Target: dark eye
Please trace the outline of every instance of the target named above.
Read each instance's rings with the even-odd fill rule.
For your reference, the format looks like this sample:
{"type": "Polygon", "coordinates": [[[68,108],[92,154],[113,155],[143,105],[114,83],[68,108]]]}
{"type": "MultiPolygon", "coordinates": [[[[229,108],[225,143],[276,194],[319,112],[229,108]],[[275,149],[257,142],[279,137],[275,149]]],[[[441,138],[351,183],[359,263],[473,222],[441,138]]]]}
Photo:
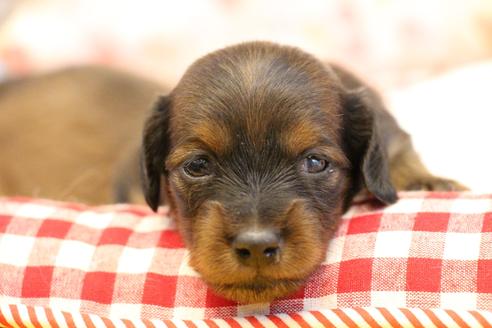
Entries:
{"type": "Polygon", "coordinates": [[[327,169],[331,169],[331,165],[330,164],[327,160],[319,158],[313,155],[311,155],[305,158],[302,166],[304,171],[308,172],[309,173],[318,173],[323,171],[327,169]]]}
{"type": "Polygon", "coordinates": [[[192,177],[201,177],[206,176],[211,174],[211,170],[209,161],[205,158],[198,158],[189,162],[184,166],[184,170],[186,174],[192,177]]]}

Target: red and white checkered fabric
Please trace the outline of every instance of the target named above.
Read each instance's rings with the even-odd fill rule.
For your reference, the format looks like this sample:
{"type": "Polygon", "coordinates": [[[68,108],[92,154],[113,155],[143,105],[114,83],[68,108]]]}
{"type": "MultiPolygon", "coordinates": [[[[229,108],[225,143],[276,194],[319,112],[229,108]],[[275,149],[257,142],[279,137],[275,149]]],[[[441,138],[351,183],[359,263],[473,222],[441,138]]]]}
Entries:
{"type": "Polygon", "coordinates": [[[301,290],[295,294],[268,304],[240,305],[214,295],[187,263],[187,252],[164,207],[157,216],[145,207],[125,205],[90,207],[82,205],[21,198],[0,199],[0,306],[25,304],[28,308],[39,307],[70,313],[84,313],[108,318],[147,319],[183,318],[188,319],[219,318],[265,314],[275,314],[338,308],[385,307],[441,308],[460,310],[492,310],[492,195],[444,193],[401,193],[399,203],[385,208],[376,208],[369,201],[357,204],[345,215],[335,236],[330,244],[326,260],[301,290]]]}

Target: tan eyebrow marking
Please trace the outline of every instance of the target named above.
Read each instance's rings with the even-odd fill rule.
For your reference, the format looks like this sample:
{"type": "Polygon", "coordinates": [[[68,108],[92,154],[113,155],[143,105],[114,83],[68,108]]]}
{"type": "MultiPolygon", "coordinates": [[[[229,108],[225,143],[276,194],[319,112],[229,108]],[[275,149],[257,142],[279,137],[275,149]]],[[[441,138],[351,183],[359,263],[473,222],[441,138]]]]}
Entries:
{"type": "Polygon", "coordinates": [[[320,131],[320,127],[309,122],[303,121],[297,123],[282,135],[282,140],[283,148],[287,150],[288,153],[294,156],[298,156],[308,149],[313,148],[317,151],[324,154],[338,164],[347,168],[350,164],[342,149],[335,145],[320,145],[323,141],[322,137],[323,133],[320,131]]]}
{"type": "Polygon", "coordinates": [[[190,154],[197,152],[197,151],[201,149],[195,144],[191,143],[189,144],[185,144],[181,146],[179,146],[173,149],[169,155],[165,163],[166,168],[170,169],[174,168],[178,166],[186,160],[190,154]]]}
{"type": "Polygon", "coordinates": [[[335,163],[343,167],[344,168],[349,168],[350,166],[350,162],[342,150],[337,147],[331,146],[322,146],[318,147],[314,147],[315,151],[324,154],[328,157],[335,163]]]}
{"type": "Polygon", "coordinates": [[[192,127],[192,134],[212,151],[217,154],[223,153],[231,146],[232,142],[232,138],[230,133],[228,129],[224,126],[212,121],[204,121],[192,127]]]}
{"type": "Polygon", "coordinates": [[[296,155],[302,152],[308,148],[312,147],[316,145],[320,142],[320,138],[321,132],[318,127],[314,125],[309,122],[304,121],[300,121],[293,126],[287,129],[283,132],[281,137],[281,141],[285,149],[292,155],[296,155]]]}

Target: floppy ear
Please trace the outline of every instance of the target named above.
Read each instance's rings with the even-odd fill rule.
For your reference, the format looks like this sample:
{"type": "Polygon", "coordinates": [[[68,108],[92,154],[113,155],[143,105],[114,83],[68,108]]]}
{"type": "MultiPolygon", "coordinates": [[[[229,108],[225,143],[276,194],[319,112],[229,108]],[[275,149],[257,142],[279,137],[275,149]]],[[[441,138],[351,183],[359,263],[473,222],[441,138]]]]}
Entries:
{"type": "Polygon", "coordinates": [[[365,186],[376,198],[386,204],[394,203],[397,199],[396,191],[390,179],[389,163],[388,159],[386,143],[382,135],[381,118],[384,118],[385,110],[382,103],[375,95],[371,94],[365,89],[358,89],[354,91],[348,91],[344,97],[344,106],[343,125],[345,145],[351,162],[354,180],[351,196],[353,196],[365,186]]]}
{"type": "Polygon", "coordinates": [[[161,95],[154,105],[151,116],[147,119],[144,126],[143,141],[141,156],[141,176],[144,195],[147,203],[156,212],[160,202],[161,182],[161,177],[165,173],[165,161],[170,149],[169,127],[170,113],[170,98],[161,95]]]}

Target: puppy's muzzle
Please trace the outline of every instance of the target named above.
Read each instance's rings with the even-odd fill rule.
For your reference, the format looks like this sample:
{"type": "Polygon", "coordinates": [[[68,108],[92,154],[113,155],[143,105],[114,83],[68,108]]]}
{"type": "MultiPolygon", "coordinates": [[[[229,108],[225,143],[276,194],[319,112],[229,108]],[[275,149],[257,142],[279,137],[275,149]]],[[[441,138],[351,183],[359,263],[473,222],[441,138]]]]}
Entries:
{"type": "Polygon", "coordinates": [[[260,229],[258,230],[247,230],[240,233],[236,236],[232,243],[232,247],[239,262],[246,266],[259,268],[263,268],[279,262],[281,254],[281,238],[279,234],[270,229],[260,229]]]}

